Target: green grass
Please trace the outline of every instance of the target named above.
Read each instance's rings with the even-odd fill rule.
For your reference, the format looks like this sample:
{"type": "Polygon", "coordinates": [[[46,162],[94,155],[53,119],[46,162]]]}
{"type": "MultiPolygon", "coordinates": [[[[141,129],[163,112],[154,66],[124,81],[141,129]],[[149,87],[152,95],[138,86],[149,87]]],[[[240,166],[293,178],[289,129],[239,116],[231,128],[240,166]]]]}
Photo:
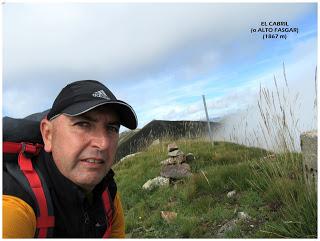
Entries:
{"type": "Polygon", "coordinates": [[[236,218],[238,212],[243,211],[249,214],[251,218],[249,222],[239,222],[234,230],[225,233],[225,238],[277,238],[281,237],[312,238],[317,237],[317,202],[316,193],[307,190],[302,178],[301,155],[293,153],[284,155],[276,155],[271,159],[265,157],[273,153],[257,148],[251,148],[227,142],[216,142],[214,146],[204,140],[184,140],[175,141],[184,153],[192,152],[197,159],[190,163],[193,176],[173,185],[156,189],[149,192],[142,189],[142,185],[148,180],[160,175],[161,161],[167,158],[167,146],[169,141],[150,147],[144,152],[115,165],[116,179],[121,196],[125,214],[127,237],[136,238],[214,238],[220,227],[230,220],[236,218]],[[172,224],[167,224],[160,216],[160,211],[173,211],[177,213],[177,218],[172,224]],[[237,194],[231,199],[227,198],[227,193],[232,190],[236,190],[237,194]]]}
{"type": "MultiPolygon", "coordinates": [[[[298,122],[295,108],[298,104],[298,94],[292,101],[289,97],[290,92],[283,63],[284,87],[280,88],[278,81],[274,78],[275,90],[271,90],[261,86],[257,106],[259,110],[258,116],[259,125],[251,130],[247,128],[247,121],[240,121],[239,126],[232,128],[231,139],[237,142],[237,132],[244,133],[251,146],[256,141],[269,149],[278,151],[274,153],[258,148],[249,147],[228,142],[215,142],[213,147],[210,143],[200,139],[194,140],[181,139],[177,142],[179,149],[186,153],[191,152],[197,158],[190,164],[193,176],[168,187],[156,189],[150,192],[142,190],[142,185],[148,180],[160,175],[161,161],[167,158],[167,146],[170,141],[164,141],[158,145],[150,147],[144,152],[114,166],[118,188],[121,194],[125,213],[127,238],[215,238],[223,226],[236,218],[238,212],[246,212],[252,218],[237,222],[235,228],[224,233],[224,238],[317,238],[317,193],[315,189],[306,185],[303,177],[302,160],[301,154],[293,152],[299,144],[296,138],[301,132],[298,128],[298,122]],[[177,213],[177,218],[172,224],[167,224],[160,216],[160,211],[173,211],[177,213]],[[237,193],[232,199],[227,198],[227,193],[235,189],[237,193]],[[244,129],[240,127],[245,124],[244,129]]],[[[315,111],[317,102],[315,98],[315,111]]]]}

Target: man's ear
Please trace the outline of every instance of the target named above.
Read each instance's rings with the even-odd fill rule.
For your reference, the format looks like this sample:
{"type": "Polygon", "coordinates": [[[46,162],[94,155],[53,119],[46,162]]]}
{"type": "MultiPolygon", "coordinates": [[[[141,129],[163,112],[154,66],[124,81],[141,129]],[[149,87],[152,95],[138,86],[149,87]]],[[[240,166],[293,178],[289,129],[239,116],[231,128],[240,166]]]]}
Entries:
{"type": "Polygon", "coordinates": [[[52,122],[51,122],[45,118],[40,123],[40,129],[43,141],[44,141],[44,150],[47,152],[51,152],[52,150],[52,137],[53,127],[52,122]]]}

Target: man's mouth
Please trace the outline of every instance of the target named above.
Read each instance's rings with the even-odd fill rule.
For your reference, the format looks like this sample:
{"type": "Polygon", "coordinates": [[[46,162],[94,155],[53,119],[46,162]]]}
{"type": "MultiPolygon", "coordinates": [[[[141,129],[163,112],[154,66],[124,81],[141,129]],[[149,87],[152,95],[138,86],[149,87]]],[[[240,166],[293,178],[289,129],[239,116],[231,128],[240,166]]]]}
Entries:
{"type": "Polygon", "coordinates": [[[101,164],[105,162],[101,159],[97,159],[89,158],[90,159],[85,159],[80,161],[85,162],[99,164],[101,164]]]}

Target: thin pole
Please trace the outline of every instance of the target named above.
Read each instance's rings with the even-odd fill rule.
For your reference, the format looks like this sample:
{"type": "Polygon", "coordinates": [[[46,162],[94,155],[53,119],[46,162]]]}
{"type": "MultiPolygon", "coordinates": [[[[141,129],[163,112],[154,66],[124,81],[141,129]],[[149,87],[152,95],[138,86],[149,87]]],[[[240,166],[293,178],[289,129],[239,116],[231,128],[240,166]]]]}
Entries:
{"type": "Polygon", "coordinates": [[[212,143],[212,145],[214,145],[212,132],[211,129],[209,118],[207,108],[205,99],[205,95],[202,95],[203,99],[204,107],[206,115],[207,123],[208,124],[209,136],[212,143]]]}

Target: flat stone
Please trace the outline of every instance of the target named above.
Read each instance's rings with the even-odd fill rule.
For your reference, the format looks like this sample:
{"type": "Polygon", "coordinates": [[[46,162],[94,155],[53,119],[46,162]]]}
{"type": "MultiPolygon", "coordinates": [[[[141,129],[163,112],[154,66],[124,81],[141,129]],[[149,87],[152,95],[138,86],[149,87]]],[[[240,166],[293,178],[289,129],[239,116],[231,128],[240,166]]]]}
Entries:
{"type": "Polygon", "coordinates": [[[244,212],[238,212],[238,218],[241,220],[247,220],[252,218],[246,213],[244,212]]]}
{"type": "Polygon", "coordinates": [[[175,164],[174,158],[171,157],[167,159],[160,162],[161,165],[168,165],[175,164]]]}
{"type": "Polygon", "coordinates": [[[170,182],[169,178],[165,178],[165,177],[158,176],[158,177],[149,180],[141,187],[144,189],[149,191],[152,190],[157,187],[162,186],[169,186],[169,180],[170,182]]]}
{"type": "Polygon", "coordinates": [[[161,165],[169,165],[180,164],[184,162],[185,162],[185,155],[181,155],[176,157],[171,157],[165,160],[160,162],[161,165]]]}
{"type": "Polygon", "coordinates": [[[167,147],[168,152],[175,151],[173,150],[178,150],[178,146],[177,145],[174,141],[173,143],[168,144],[168,149],[167,147]]]}
{"type": "Polygon", "coordinates": [[[231,198],[236,195],[236,190],[234,190],[232,191],[227,193],[227,197],[230,198],[231,198]]]}
{"type": "Polygon", "coordinates": [[[184,155],[184,153],[180,150],[175,150],[168,153],[169,158],[170,157],[174,157],[182,155],[184,155]]]}
{"type": "Polygon", "coordinates": [[[163,166],[163,167],[160,173],[161,176],[164,177],[176,179],[181,179],[189,176],[192,175],[190,171],[191,170],[190,166],[186,163],[182,163],[182,164],[169,165],[163,166]]]}
{"type": "Polygon", "coordinates": [[[172,157],[176,165],[177,164],[181,164],[185,162],[186,161],[186,157],[183,153],[183,155],[175,156],[177,157],[172,157]]]}

